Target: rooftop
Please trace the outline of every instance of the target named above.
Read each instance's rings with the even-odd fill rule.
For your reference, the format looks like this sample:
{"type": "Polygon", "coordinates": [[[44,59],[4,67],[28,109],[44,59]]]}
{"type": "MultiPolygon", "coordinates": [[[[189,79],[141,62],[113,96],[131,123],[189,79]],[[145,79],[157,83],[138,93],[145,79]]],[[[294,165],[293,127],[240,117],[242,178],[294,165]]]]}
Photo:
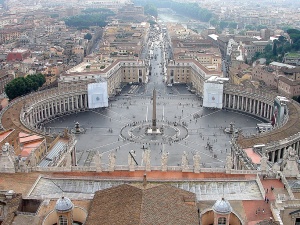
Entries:
{"type": "Polygon", "coordinates": [[[253,163],[258,164],[260,164],[261,158],[261,156],[254,151],[253,152],[253,148],[246,148],[248,149],[244,149],[244,150],[249,158],[251,159],[253,163]]]}
{"type": "Polygon", "coordinates": [[[99,220],[108,225],[113,224],[169,224],[186,225],[184,224],[194,225],[198,224],[198,220],[197,209],[195,203],[195,195],[192,193],[167,185],[159,185],[145,189],[125,184],[119,186],[96,192],[90,208],[86,223],[90,225],[98,224],[99,220]],[[188,204],[191,200],[195,204],[188,204]]]}
{"type": "Polygon", "coordinates": [[[278,62],[272,62],[268,65],[272,66],[281,67],[294,68],[296,67],[291,65],[278,62]]]}

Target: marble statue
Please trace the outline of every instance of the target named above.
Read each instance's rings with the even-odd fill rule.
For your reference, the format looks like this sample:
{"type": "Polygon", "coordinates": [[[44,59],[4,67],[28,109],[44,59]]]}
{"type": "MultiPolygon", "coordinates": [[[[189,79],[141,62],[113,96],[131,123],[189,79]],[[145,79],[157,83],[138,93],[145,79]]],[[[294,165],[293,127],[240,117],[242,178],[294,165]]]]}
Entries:
{"type": "Polygon", "coordinates": [[[135,152],[134,150],[130,150],[129,154],[128,155],[128,161],[129,171],[133,171],[135,170],[135,166],[136,164],[133,157],[136,156],[135,152]]]}
{"type": "Polygon", "coordinates": [[[287,150],[287,158],[282,162],[283,164],[281,168],[282,168],[282,171],[286,178],[287,177],[297,177],[299,174],[298,163],[298,159],[299,159],[296,153],[295,149],[294,149],[291,147],[290,146],[287,150]]]}
{"type": "Polygon", "coordinates": [[[200,152],[195,152],[197,153],[193,156],[194,168],[194,173],[199,173],[200,171],[200,165],[201,157],[199,153],[200,152]]]}
{"type": "Polygon", "coordinates": [[[167,167],[168,155],[169,153],[164,151],[162,154],[161,161],[161,170],[163,171],[167,171],[167,167]]]}
{"type": "Polygon", "coordinates": [[[109,169],[108,167],[109,171],[114,171],[115,169],[116,160],[116,156],[115,152],[110,152],[109,157],[109,169]]]}
{"type": "Polygon", "coordinates": [[[102,172],[101,164],[102,154],[101,155],[98,151],[94,156],[95,165],[97,173],[98,172],[102,172]]]}
{"type": "Polygon", "coordinates": [[[189,167],[188,164],[188,159],[186,151],[184,151],[182,157],[182,161],[181,165],[182,169],[183,172],[187,171],[189,167]]]}
{"type": "Polygon", "coordinates": [[[145,149],[143,160],[145,164],[145,170],[147,171],[151,171],[151,150],[147,149],[146,151],[145,149]]]}
{"type": "Polygon", "coordinates": [[[232,157],[229,155],[227,155],[226,160],[226,164],[225,169],[226,167],[226,172],[229,172],[232,168],[233,170],[233,164],[232,157]]]}

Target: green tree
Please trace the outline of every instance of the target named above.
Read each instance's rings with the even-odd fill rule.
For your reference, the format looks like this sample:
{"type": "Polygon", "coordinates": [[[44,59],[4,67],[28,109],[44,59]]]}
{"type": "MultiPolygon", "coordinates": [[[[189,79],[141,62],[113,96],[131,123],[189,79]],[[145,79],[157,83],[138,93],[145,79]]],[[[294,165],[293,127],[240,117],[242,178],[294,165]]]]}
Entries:
{"type": "Polygon", "coordinates": [[[76,16],[65,18],[64,20],[67,26],[70,26],[80,28],[94,26],[98,26],[103,27],[107,25],[107,19],[110,15],[111,16],[115,14],[110,10],[106,9],[88,9],[82,12],[84,13],[76,16]]]}
{"type": "Polygon", "coordinates": [[[225,28],[227,28],[229,24],[229,22],[225,21],[221,21],[219,25],[222,30],[225,28]]]}
{"type": "Polygon", "coordinates": [[[5,90],[6,95],[7,95],[10,100],[16,98],[16,97],[24,95],[31,92],[32,91],[37,91],[39,87],[41,87],[45,82],[46,81],[44,75],[40,74],[35,74],[33,75],[29,75],[25,78],[23,77],[19,77],[14,79],[6,85],[5,90]]]}
{"type": "Polygon", "coordinates": [[[146,15],[150,15],[155,17],[156,19],[158,15],[157,8],[157,7],[152,4],[146,4],[144,7],[144,11],[146,15]]]}
{"type": "Polygon", "coordinates": [[[255,26],[248,24],[250,25],[246,25],[245,28],[247,30],[255,30],[255,26]]]}
{"type": "Polygon", "coordinates": [[[91,40],[92,38],[92,34],[88,33],[84,35],[84,39],[91,40]]]}
{"type": "Polygon", "coordinates": [[[215,27],[219,26],[219,21],[215,18],[214,18],[209,21],[211,25],[215,27]]]}
{"type": "Polygon", "coordinates": [[[273,50],[272,48],[273,52],[273,56],[277,56],[278,55],[277,52],[277,42],[278,41],[274,40],[273,45],[273,50]]]}

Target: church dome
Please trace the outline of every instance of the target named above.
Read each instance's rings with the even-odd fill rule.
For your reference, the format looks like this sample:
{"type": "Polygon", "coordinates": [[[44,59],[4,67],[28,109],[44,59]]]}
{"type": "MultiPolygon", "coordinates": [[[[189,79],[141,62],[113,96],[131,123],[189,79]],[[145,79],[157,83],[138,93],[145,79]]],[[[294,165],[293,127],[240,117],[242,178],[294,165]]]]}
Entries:
{"type": "Polygon", "coordinates": [[[57,200],[56,205],[55,207],[56,211],[60,212],[64,213],[62,212],[67,212],[72,210],[74,205],[73,204],[69,198],[66,197],[62,197],[57,200]]]}
{"type": "Polygon", "coordinates": [[[221,214],[228,214],[232,212],[232,208],[229,202],[223,198],[221,199],[223,200],[217,200],[213,207],[213,211],[216,213],[221,214]]]}

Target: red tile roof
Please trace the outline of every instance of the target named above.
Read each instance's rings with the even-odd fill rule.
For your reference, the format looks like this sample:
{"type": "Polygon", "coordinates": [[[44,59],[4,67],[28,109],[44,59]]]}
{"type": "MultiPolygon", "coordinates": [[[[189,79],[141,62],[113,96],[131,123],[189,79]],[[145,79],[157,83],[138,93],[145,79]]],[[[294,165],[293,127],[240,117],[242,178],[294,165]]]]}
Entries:
{"type": "Polygon", "coordinates": [[[253,161],[252,162],[256,164],[260,164],[261,158],[261,156],[255,152],[254,152],[252,148],[246,148],[248,149],[244,149],[244,150],[249,158],[253,161]]]}
{"type": "Polygon", "coordinates": [[[196,198],[194,193],[189,192],[167,185],[161,185],[147,189],[140,188],[125,184],[119,186],[96,192],[90,208],[86,223],[90,225],[97,225],[100,223],[104,225],[118,224],[123,225],[139,225],[137,224],[146,225],[158,224],[195,225],[199,224],[197,209],[195,204],[190,204],[191,200],[195,201],[196,198]]]}

